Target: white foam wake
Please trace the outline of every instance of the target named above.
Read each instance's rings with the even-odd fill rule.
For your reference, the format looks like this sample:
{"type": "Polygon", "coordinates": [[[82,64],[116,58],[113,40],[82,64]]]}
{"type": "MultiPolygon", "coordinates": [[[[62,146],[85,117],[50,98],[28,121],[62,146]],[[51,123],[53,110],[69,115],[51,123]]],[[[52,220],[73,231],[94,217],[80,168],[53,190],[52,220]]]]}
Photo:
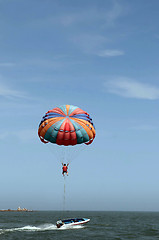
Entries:
{"type": "Polygon", "coordinates": [[[66,224],[68,225],[64,225],[60,228],[58,228],[58,230],[62,230],[73,229],[77,229],[84,228],[84,226],[82,225],[72,225],[66,224]]]}
{"type": "Polygon", "coordinates": [[[85,226],[79,225],[73,226],[65,225],[60,228],[56,228],[58,227],[54,224],[41,224],[43,225],[35,226],[27,225],[27,226],[16,228],[4,229],[0,229],[0,234],[6,233],[7,232],[22,231],[32,231],[30,232],[37,231],[43,231],[58,230],[76,229],[82,228],[85,226]]]}
{"type": "Polygon", "coordinates": [[[16,228],[4,229],[0,229],[0,234],[7,232],[20,231],[45,231],[52,230],[56,230],[57,228],[55,224],[42,224],[44,225],[34,226],[29,225],[22,227],[16,228]]]}

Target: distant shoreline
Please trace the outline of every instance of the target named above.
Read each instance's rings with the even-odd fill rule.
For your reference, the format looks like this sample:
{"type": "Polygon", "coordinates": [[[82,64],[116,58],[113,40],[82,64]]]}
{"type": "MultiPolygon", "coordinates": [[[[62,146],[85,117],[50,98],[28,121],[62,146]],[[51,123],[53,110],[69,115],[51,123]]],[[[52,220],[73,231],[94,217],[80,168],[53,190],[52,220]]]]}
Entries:
{"type": "Polygon", "coordinates": [[[9,210],[0,210],[0,212],[33,212],[33,210],[13,210],[7,209],[9,210]]]}

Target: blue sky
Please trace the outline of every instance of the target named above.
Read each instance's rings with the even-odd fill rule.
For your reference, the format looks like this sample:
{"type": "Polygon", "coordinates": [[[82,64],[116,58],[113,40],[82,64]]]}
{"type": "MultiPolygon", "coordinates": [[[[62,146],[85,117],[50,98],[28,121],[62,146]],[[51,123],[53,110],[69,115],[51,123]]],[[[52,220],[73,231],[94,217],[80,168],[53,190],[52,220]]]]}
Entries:
{"type": "Polygon", "coordinates": [[[1,158],[0,191],[1,195],[0,209],[23,207],[42,210],[61,210],[63,202],[63,187],[64,183],[61,173],[61,167],[56,146],[48,146],[41,143],[37,135],[38,126],[42,117],[48,110],[63,104],[71,104],[77,106],[90,113],[96,127],[97,134],[93,144],[85,149],[71,161],[69,168],[69,176],[66,180],[66,209],[73,210],[130,210],[159,211],[159,193],[158,189],[159,177],[159,146],[159,71],[158,67],[159,57],[159,18],[158,13],[159,1],[139,0],[130,1],[122,0],[87,0],[83,1],[31,0],[0,0],[0,107],[1,117],[0,140],[1,158]]]}

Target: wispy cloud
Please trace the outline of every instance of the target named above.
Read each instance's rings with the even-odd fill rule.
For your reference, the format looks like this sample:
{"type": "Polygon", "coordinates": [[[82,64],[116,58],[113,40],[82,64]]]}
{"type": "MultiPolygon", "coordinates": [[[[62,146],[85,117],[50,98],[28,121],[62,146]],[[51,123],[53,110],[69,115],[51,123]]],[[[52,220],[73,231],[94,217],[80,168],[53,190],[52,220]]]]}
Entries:
{"type": "Polygon", "coordinates": [[[51,25],[54,26],[59,25],[57,26],[70,27],[80,25],[88,25],[92,27],[93,25],[91,24],[95,23],[99,25],[97,26],[111,27],[115,24],[116,20],[124,14],[125,14],[125,5],[121,5],[117,0],[110,1],[110,6],[109,3],[104,4],[102,8],[98,7],[95,5],[90,6],[85,5],[85,8],[79,10],[78,8],[73,9],[73,11],[71,10],[68,11],[68,7],[66,11],[61,11],[61,6],[56,5],[57,11],[58,14],[50,15],[51,16],[46,16],[40,19],[34,20],[34,22],[32,22],[32,25],[42,27],[51,25]]]}
{"type": "Polygon", "coordinates": [[[113,1],[113,3],[112,8],[108,11],[107,12],[105,16],[106,18],[106,22],[107,26],[112,26],[114,25],[116,20],[123,14],[123,10],[124,10],[123,6],[118,3],[117,1],[113,1]]]}
{"type": "Polygon", "coordinates": [[[122,4],[115,0],[104,3],[102,7],[96,3],[92,4],[85,4],[85,8],[66,8],[61,11],[61,7],[56,3],[56,13],[52,14],[48,16],[44,15],[40,19],[36,19],[31,23],[31,27],[42,28],[51,28],[58,33],[60,28],[65,34],[64,38],[66,44],[70,42],[85,53],[94,54],[102,57],[106,57],[123,55],[124,53],[123,51],[116,49],[109,50],[105,49],[105,45],[108,41],[112,41],[112,36],[109,30],[114,27],[118,24],[118,20],[126,13],[126,5],[122,4]],[[108,29],[107,33],[105,32],[104,28],[108,29]],[[103,50],[100,53],[99,50],[103,50]]]}
{"type": "Polygon", "coordinates": [[[112,36],[109,34],[109,30],[107,31],[107,35],[103,34],[104,33],[103,29],[106,28],[114,28],[118,22],[117,21],[120,17],[124,15],[125,10],[123,6],[116,1],[112,1],[110,6],[106,7],[108,8],[103,7],[103,9],[95,8],[90,9],[86,11],[76,15],[76,19],[74,16],[74,21],[71,22],[72,26],[74,24],[80,23],[80,27],[83,23],[84,25],[84,29],[87,29],[87,32],[80,31],[81,28],[79,27],[79,31],[76,30],[76,35],[71,35],[70,39],[77,47],[81,48],[83,52],[103,57],[111,57],[120,56],[125,54],[123,50],[117,49],[108,49],[104,46],[113,40],[111,40],[112,36]],[[95,30],[94,28],[95,25],[95,30]]]}
{"type": "Polygon", "coordinates": [[[35,140],[33,139],[37,138],[37,134],[36,130],[32,129],[24,129],[26,130],[13,131],[9,131],[1,132],[0,135],[0,140],[9,138],[13,138],[11,137],[19,139],[21,141],[26,141],[35,140]]]}
{"type": "Polygon", "coordinates": [[[72,39],[71,39],[73,43],[79,47],[85,52],[89,53],[93,53],[96,54],[98,48],[102,46],[107,42],[107,38],[102,36],[103,35],[93,34],[83,34],[76,36],[72,37],[72,39]]]}
{"type": "Polygon", "coordinates": [[[0,67],[11,67],[15,66],[15,63],[9,62],[0,62],[0,67]]]}
{"type": "Polygon", "coordinates": [[[76,64],[83,64],[83,62],[77,61],[74,60],[74,59],[67,55],[59,56],[61,55],[52,57],[52,59],[46,58],[41,59],[37,58],[35,60],[35,58],[24,60],[21,64],[26,66],[26,65],[30,66],[34,66],[46,68],[50,68],[56,70],[60,70],[61,72],[61,68],[66,68],[76,64]]]}
{"type": "Polygon", "coordinates": [[[104,86],[106,90],[107,91],[114,94],[128,98],[145,99],[152,100],[159,99],[159,88],[152,85],[146,83],[142,83],[132,79],[124,77],[118,77],[105,82],[104,85],[104,86]]]}
{"type": "Polygon", "coordinates": [[[26,94],[22,92],[18,91],[14,89],[13,89],[5,84],[4,85],[1,81],[0,84],[0,95],[1,97],[12,98],[26,98],[26,94]]]}
{"type": "Polygon", "coordinates": [[[115,49],[105,49],[107,50],[99,51],[97,54],[97,56],[104,57],[111,57],[120,56],[125,54],[124,51],[115,49]]]}
{"type": "Polygon", "coordinates": [[[71,25],[80,23],[81,24],[93,24],[91,23],[96,22],[100,25],[98,26],[107,26],[112,27],[115,23],[117,19],[123,15],[124,10],[123,6],[116,1],[112,1],[112,3],[111,7],[105,7],[102,9],[98,9],[97,7],[93,7],[85,10],[67,15],[61,16],[59,19],[59,23],[60,23],[65,26],[69,26],[71,25]]]}
{"type": "Polygon", "coordinates": [[[143,125],[140,125],[132,127],[133,130],[149,131],[154,131],[158,130],[159,127],[157,126],[145,124],[141,124],[143,125]]]}

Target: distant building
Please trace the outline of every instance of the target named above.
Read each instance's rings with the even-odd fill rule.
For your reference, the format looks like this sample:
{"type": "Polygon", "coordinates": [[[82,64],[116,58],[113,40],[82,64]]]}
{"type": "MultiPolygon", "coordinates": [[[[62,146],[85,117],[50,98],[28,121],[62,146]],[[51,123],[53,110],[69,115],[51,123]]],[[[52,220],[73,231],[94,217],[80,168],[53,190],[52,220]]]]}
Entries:
{"type": "Polygon", "coordinates": [[[19,207],[18,206],[17,211],[28,211],[28,209],[19,207]]]}
{"type": "Polygon", "coordinates": [[[23,207],[22,211],[28,211],[28,209],[24,208],[23,207]]]}

